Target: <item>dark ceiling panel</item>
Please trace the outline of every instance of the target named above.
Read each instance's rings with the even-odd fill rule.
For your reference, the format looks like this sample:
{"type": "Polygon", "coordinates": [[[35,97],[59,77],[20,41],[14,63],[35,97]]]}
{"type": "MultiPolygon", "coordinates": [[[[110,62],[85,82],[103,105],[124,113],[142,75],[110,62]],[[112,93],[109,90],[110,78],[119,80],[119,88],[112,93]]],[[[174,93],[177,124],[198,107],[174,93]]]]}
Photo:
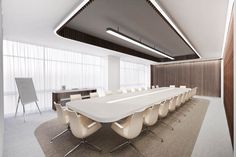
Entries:
{"type": "Polygon", "coordinates": [[[57,32],[59,35],[79,41],[94,45],[132,55],[147,59],[154,61],[170,61],[169,59],[134,45],[106,33],[106,29],[110,27],[114,29],[119,29],[119,31],[129,36],[150,46],[175,58],[175,60],[189,59],[198,58],[198,57],[194,52],[168,23],[153,7],[147,0],[94,0],[89,2],[86,6],[75,15],[57,32]],[[66,32],[71,32],[68,34],[64,33],[66,32]]]}

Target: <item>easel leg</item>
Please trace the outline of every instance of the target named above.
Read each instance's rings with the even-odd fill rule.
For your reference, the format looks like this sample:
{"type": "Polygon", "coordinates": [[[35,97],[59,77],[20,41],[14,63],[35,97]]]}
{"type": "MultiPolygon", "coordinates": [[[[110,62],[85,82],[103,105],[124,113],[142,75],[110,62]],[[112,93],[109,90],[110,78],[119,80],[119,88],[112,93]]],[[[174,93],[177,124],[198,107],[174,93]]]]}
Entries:
{"type": "Polygon", "coordinates": [[[41,111],[40,110],[37,102],[35,102],[40,114],[41,114],[41,111]]]}
{"type": "Polygon", "coordinates": [[[23,109],[24,123],[25,121],[25,107],[22,103],[23,109]]]}
{"type": "Polygon", "coordinates": [[[18,95],[17,105],[15,113],[15,118],[17,115],[17,113],[20,100],[20,97],[18,95]]]}

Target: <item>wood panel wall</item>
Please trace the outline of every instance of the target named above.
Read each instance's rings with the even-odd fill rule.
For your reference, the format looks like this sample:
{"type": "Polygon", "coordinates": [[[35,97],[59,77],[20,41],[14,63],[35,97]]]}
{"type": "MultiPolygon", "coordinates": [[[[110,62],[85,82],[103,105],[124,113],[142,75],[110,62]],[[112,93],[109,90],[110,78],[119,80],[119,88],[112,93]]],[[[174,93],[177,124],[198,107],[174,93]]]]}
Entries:
{"type": "Polygon", "coordinates": [[[190,62],[178,63],[168,64],[152,65],[151,68],[151,85],[158,85],[161,87],[163,87],[171,85],[177,85],[175,86],[185,85],[188,87],[192,88],[194,87],[198,87],[197,95],[209,96],[213,96],[220,97],[221,95],[221,60],[210,60],[212,61],[190,62]]]}
{"type": "Polygon", "coordinates": [[[232,144],[234,143],[234,119],[233,121],[234,117],[234,106],[233,108],[234,101],[234,97],[233,99],[234,94],[233,89],[234,85],[233,78],[234,74],[233,65],[234,64],[233,57],[234,59],[233,52],[233,27],[234,19],[232,15],[231,19],[229,31],[227,36],[227,40],[224,52],[224,56],[223,60],[224,64],[224,102],[225,110],[230,133],[232,144]]]}

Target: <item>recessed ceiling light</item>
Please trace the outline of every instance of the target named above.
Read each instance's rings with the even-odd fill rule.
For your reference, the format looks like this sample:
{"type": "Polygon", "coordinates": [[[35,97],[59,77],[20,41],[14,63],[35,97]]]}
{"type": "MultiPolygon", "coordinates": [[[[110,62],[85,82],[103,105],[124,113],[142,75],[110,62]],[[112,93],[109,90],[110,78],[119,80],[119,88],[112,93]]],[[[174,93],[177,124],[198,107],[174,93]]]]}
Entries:
{"type": "Polygon", "coordinates": [[[109,34],[110,34],[121,39],[129,42],[133,44],[143,48],[147,50],[151,51],[159,55],[163,56],[172,60],[174,60],[174,58],[159,51],[149,46],[134,39],[124,34],[112,29],[113,28],[107,28],[106,32],[109,34]]]}

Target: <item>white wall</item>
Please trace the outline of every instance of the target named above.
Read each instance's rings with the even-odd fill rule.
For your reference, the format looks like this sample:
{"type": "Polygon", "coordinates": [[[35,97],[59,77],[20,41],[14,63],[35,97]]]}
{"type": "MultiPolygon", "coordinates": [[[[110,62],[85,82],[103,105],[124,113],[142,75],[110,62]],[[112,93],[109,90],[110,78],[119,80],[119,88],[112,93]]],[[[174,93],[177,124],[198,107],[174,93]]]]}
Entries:
{"type": "Polygon", "coordinates": [[[4,124],[4,116],[3,105],[4,107],[3,102],[3,59],[2,42],[2,10],[1,5],[2,1],[0,0],[0,156],[4,155],[3,154],[3,140],[4,124]]]}
{"type": "Polygon", "coordinates": [[[108,90],[115,91],[119,89],[120,89],[120,58],[115,56],[108,56],[108,66],[107,64],[108,68],[108,90]]]}

